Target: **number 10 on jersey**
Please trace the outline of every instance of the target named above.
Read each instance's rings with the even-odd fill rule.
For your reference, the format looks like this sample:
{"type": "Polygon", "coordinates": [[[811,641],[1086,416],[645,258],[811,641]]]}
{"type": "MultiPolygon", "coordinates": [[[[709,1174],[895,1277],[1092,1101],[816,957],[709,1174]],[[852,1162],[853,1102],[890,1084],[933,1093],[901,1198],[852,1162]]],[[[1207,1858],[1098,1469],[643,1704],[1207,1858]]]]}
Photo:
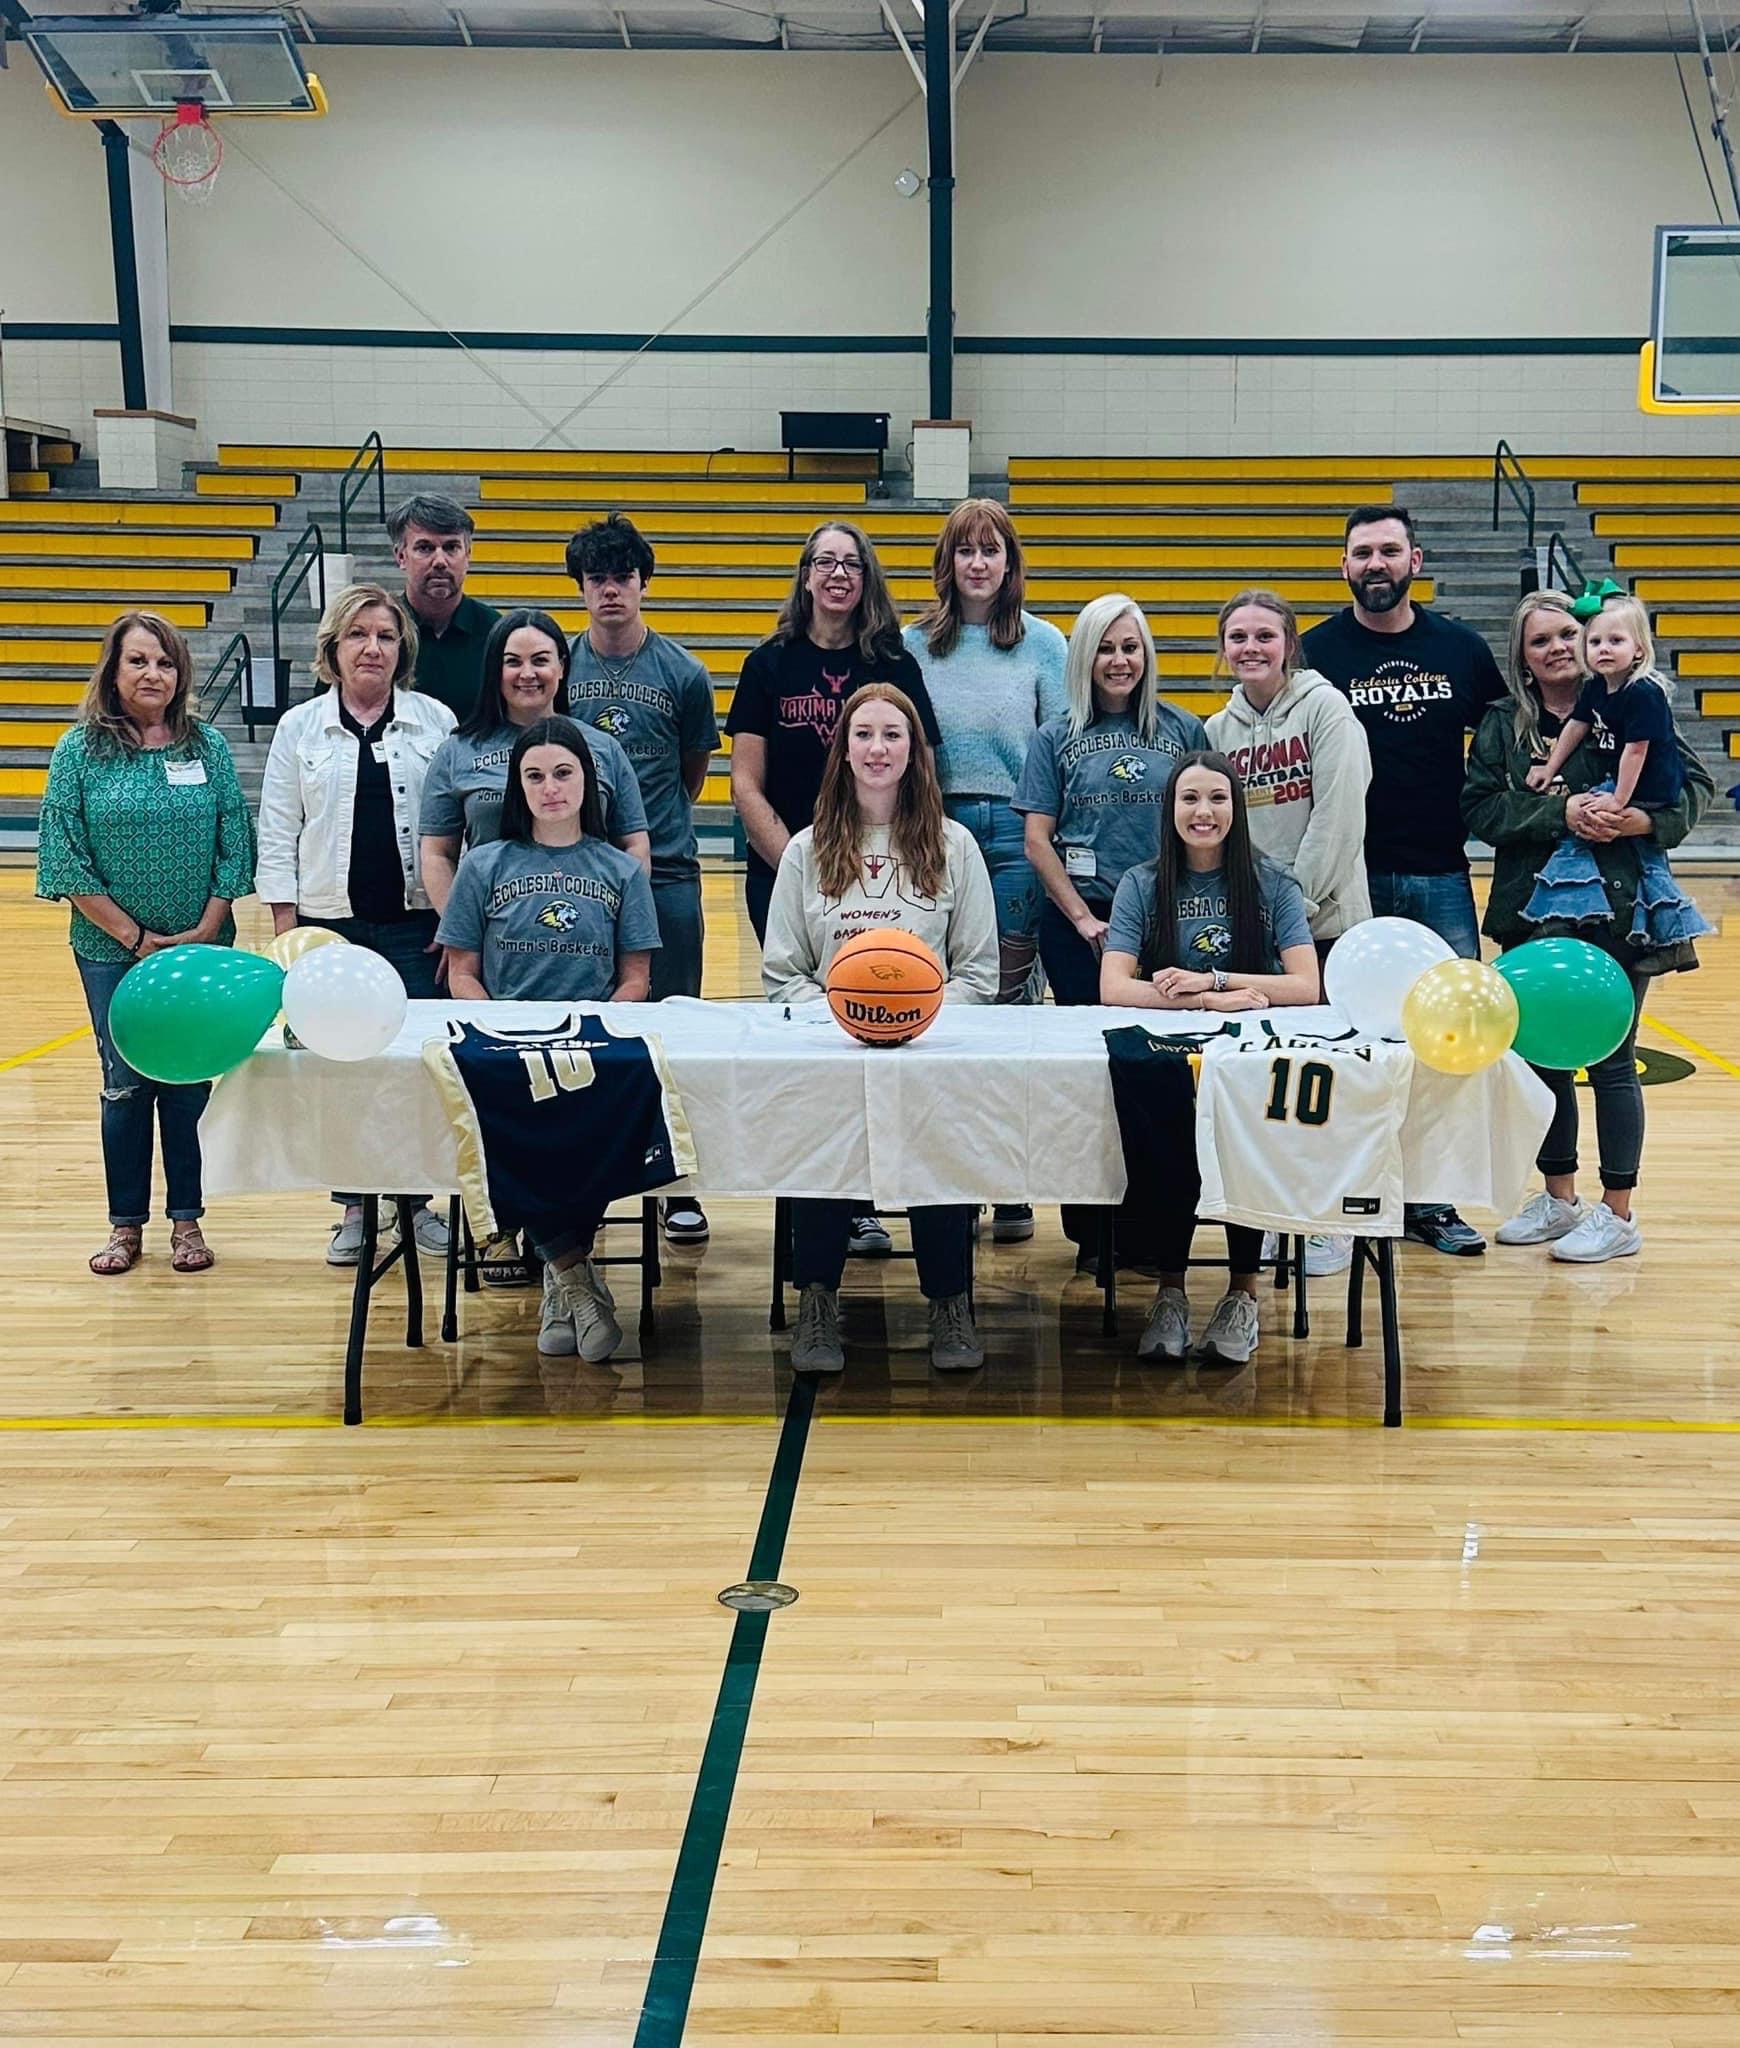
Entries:
{"type": "Polygon", "coordinates": [[[1296,1086],[1294,1082],[1294,1061],[1278,1056],[1272,1063],[1270,1091],[1265,1110],[1266,1120],[1284,1122],[1291,1119],[1306,1127],[1324,1126],[1329,1121],[1334,1081],[1332,1068],[1320,1061],[1306,1061],[1299,1067],[1296,1086]]]}

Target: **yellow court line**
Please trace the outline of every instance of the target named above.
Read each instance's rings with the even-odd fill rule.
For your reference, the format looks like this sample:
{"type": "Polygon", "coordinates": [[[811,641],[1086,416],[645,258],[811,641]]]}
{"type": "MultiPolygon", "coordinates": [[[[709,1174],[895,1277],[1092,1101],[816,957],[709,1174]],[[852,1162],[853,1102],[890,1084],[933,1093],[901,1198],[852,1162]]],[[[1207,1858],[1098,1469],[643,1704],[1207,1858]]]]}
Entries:
{"type": "MultiPolygon", "coordinates": [[[[1124,1416],[972,1414],[933,1415],[819,1415],[817,1423],[863,1427],[944,1427],[1197,1429],[1210,1428],[1291,1431],[1306,1429],[1364,1431],[1382,1427],[1377,1416],[1124,1416]]],[[[365,1419],[363,1430],[508,1429],[572,1426],[579,1429],[777,1427],[782,1418],[769,1413],[669,1415],[378,1416],[365,1419]]],[[[0,1433],[200,1430],[336,1430],[344,1427],[337,1415],[235,1416],[208,1414],[140,1416],[0,1416],[0,1433]]],[[[1536,1433],[1740,1434],[1740,1419],[1446,1416],[1407,1416],[1404,1429],[1536,1433]]]]}
{"type": "Polygon", "coordinates": [[[1740,1080],[1740,1066],[1712,1051],[1690,1037],[1647,1013],[1642,1020],[1644,1024],[1699,1057],[1707,1061],[1731,1077],[1740,1080]]]}
{"type": "Polygon", "coordinates": [[[79,1040],[90,1036],[92,1027],[88,1024],[26,1051],[0,1060],[0,1074],[22,1066],[54,1052],[79,1040]]]}

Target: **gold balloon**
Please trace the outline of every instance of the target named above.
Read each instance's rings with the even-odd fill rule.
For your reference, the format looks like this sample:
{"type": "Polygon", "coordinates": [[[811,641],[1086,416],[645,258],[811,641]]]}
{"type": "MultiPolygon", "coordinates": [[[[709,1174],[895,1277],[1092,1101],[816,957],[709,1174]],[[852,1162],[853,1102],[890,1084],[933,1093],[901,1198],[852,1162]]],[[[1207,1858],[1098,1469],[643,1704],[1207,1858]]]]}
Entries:
{"type": "Polygon", "coordinates": [[[1418,1059],[1429,1068],[1451,1075],[1468,1076],[1494,1064],[1511,1047],[1519,1026],[1519,1004],[1509,984],[1490,965],[1458,958],[1429,968],[1412,986],[1403,1002],[1401,1016],[1404,1036],[1418,1059]]]}
{"type": "Polygon", "coordinates": [[[275,938],[266,948],[266,956],[286,971],[305,954],[325,945],[347,943],[341,934],[320,926],[297,926],[275,938]]]}

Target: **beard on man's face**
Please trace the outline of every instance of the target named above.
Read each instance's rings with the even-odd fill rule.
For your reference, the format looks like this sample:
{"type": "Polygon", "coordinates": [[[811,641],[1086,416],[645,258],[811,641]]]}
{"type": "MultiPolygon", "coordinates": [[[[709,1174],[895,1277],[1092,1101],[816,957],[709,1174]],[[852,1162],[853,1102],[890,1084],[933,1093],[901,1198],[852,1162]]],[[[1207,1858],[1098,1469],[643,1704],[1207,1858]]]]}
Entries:
{"type": "Polygon", "coordinates": [[[1411,573],[1393,578],[1388,572],[1379,570],[1369,572],[1352,580],[1353,594],[1362,608],[1373,613],[1385,613],[1398,607],[1407,597],[1413,579],[1411,573]]]}

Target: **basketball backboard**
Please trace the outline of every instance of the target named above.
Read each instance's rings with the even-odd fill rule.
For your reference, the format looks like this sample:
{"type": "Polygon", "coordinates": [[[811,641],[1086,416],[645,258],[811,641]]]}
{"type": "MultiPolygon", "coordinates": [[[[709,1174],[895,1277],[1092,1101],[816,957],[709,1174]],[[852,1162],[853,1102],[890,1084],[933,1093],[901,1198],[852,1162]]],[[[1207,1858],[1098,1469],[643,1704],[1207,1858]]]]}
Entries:
{"type": "Polygon", "coordinates": [[[1640,363],[1639,406],[1648,413],[1740,413],[1740,226],[1668,227],[1657,228],[1650,338],[1640,363]]]}
{"type": "Polygon", "coordinates": [[[318,115],[326,110],[318,82],[306,72],[297,49],[293,24],[279,16],[163,16],[148,18],[105,16],[39,17],[26,21],[22,33],[48,80],[50,93],[65,114],[87,118],[171,118],[180,105],[197,102],[210,115],[318,115]]]}

